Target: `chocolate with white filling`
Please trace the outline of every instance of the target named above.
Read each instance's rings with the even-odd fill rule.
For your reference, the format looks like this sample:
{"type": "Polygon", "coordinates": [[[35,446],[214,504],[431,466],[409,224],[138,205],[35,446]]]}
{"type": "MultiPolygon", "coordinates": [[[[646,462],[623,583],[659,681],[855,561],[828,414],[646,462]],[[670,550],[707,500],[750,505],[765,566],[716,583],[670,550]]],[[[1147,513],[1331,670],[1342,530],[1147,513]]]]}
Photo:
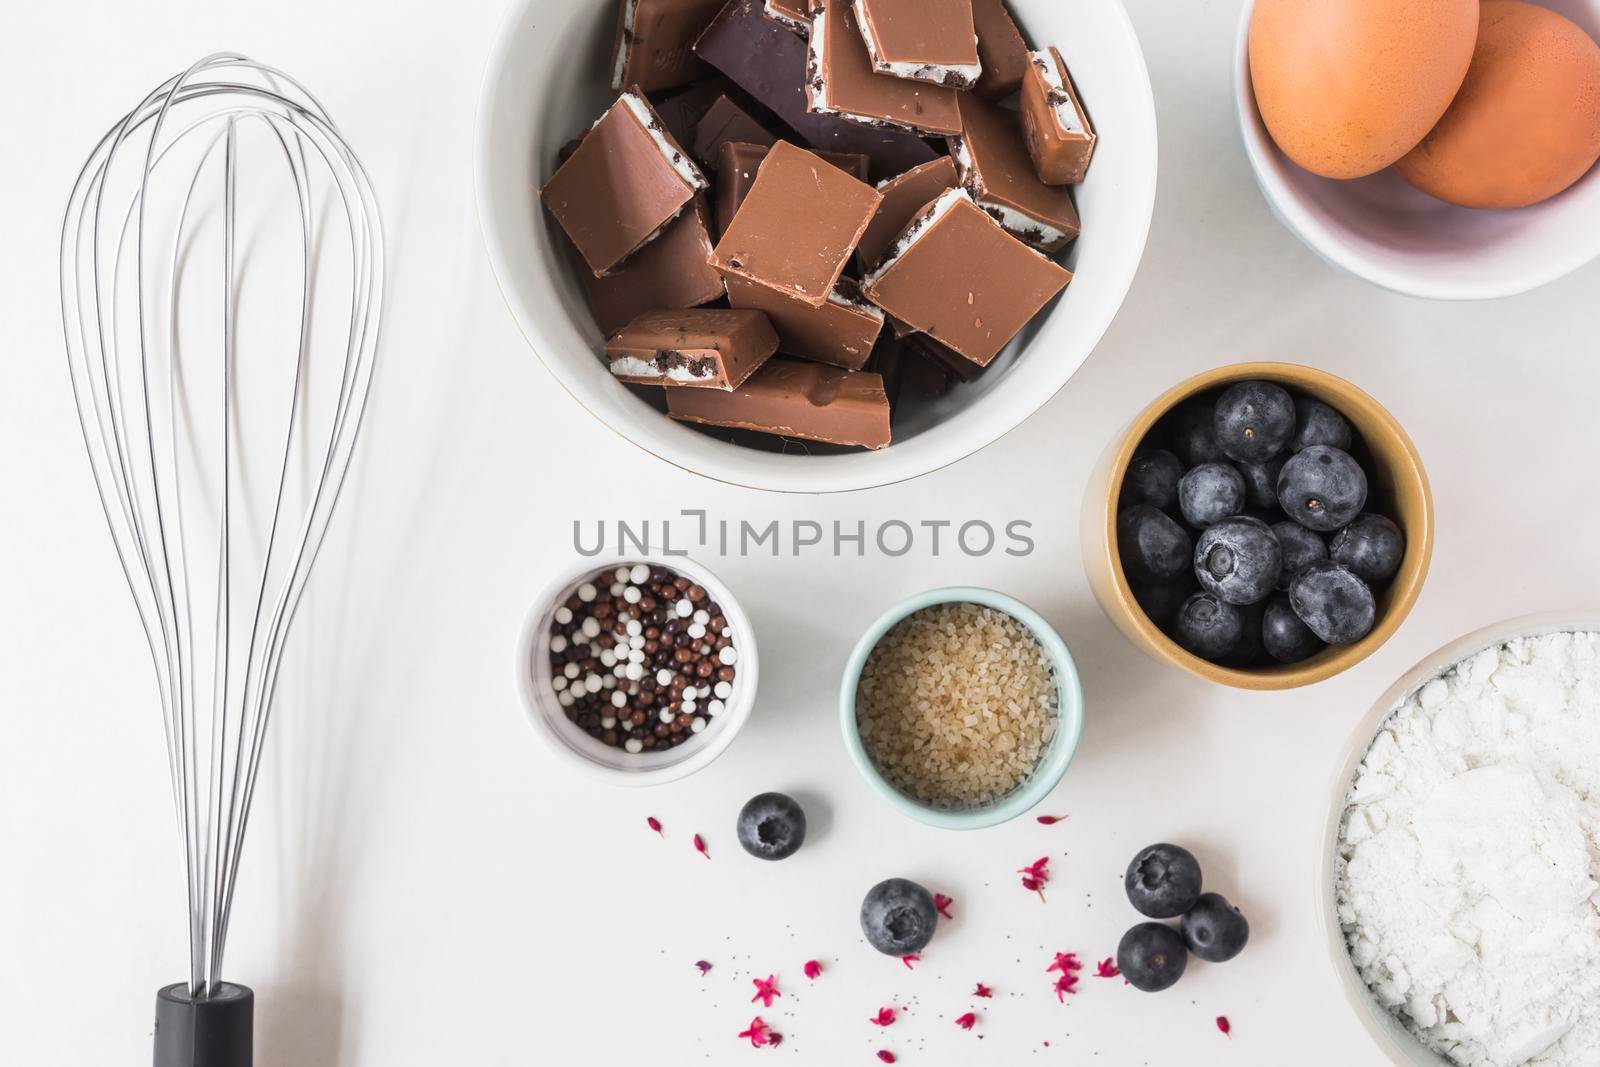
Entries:
{"type": "Polygon", "coordinates": [[[768,318],[759,311],[695,308],[650,311],[642,314],[606,342],[605,351],[613,375],[624,382],[679,387],[696,387],[728,391],[741,385],[776,351],[778,339],[768,318]]]}
{"type": "Polygon", "coordinates": [[[1040,181],[1050,185],[1076,184],[1083,181],[1092,158],[1097,138],[1087,114],[1078,98],[1069,73],[1059,51],[1052,47],[1030,55],[1030,65],[1023,82],[1019,110],[1027,146],[1040,181]]]}

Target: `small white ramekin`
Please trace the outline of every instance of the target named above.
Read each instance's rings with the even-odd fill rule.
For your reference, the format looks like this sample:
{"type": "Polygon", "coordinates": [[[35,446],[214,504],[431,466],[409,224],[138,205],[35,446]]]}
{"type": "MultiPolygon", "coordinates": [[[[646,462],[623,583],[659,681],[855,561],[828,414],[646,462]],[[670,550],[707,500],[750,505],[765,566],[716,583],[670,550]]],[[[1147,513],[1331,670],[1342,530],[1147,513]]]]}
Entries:
{"type": "Polygon", "coordinates": [[[730,590],[711,571],[686,556],[637,555],[597,556],[572,561],[555,574],[534,601],[517,643],[516,682],[532,727],[559,760],[583,774],[615,785],[636,786],[657,785],[679,780],[707,766],[725,751],[753,712],[759,676],[757,645],[751,622],[730,590]],[[556,610],[578,585],[622,564],[641,563],[670,570],[705,588],[733,630],[733,646],[738,652],[733,693],[725,702],[724,711],[710,720],[705,730],[675,748],[631,754],[593,738],[567,719],[551,685],[552,673],[546,653],[556,610]]]}

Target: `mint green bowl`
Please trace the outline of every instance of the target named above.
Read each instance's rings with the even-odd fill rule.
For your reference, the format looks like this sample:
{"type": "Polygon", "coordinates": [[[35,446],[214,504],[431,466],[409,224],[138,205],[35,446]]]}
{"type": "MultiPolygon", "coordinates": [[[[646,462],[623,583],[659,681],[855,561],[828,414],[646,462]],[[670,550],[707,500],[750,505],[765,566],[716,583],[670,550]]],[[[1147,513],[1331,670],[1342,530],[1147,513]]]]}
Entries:
{"type": "Polygon", "coordinates": [[[862,775],[878,792],[903,813],[922,822],[947,829],[974,830],[1001,824],[1023,814],[1039,804],[1061,780],[1079,744],[1083,723],[1083,696],[1075,662],[1064,641],[1042,616],[1015,598],[993,590],[970,587],[952,587],[931,590],[906,599],[880,616],[858,641],[845,668],[840,690],[840,720],[847,752],[862,775]],[[1018,787],[986,807],[955,810],[938,809],[903,794],[882,777],[863,747],[856,726],[855,699],[861,673],[872,650],[890,629],[905,618],[925,608],[946,603],[974,603],[1008,614],[1029,630],[1050,658],[1058,688],[1058,724],[1053,738],[1036,768],[1018,787]]]}

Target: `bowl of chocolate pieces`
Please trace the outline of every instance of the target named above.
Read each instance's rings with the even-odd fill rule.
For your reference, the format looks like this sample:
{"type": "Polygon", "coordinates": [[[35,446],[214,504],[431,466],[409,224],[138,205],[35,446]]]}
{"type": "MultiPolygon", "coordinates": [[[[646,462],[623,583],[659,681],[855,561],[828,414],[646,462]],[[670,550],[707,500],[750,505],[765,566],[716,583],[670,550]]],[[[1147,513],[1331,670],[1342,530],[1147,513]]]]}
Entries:
{"type": "Polygon", "coordinates": [[[1063,386],[1104,334],[1133,280],[1149,229],[1156,179],[1155,113],[1143,55],[1120,0],[725,0],[515,0],[486,71],[477,132],[476,175],[480,219],[494,272],[520,328],[555,379],[600,421],[656,457],[724,482],[796,493],[853,490],[909,479],[966,457],[1018,425],[1063,386]]]}

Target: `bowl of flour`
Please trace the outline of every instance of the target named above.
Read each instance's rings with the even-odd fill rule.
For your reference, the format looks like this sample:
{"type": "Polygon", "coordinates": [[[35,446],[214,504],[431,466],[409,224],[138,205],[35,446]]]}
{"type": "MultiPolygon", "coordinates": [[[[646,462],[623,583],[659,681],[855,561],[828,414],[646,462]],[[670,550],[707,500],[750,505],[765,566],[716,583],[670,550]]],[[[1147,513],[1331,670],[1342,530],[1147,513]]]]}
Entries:
{"type": "Polygon", "coordinates": [[[1402,1067],[1589,1067],[1600,1062],[1600,615],[1521,618],[1470,635],[1430,656],[1393,686],[1357,727],[1335,786],[1322,864],[1323,920],[1335,963],[1349,996],[1378,1044],[1402,1067]]]}

